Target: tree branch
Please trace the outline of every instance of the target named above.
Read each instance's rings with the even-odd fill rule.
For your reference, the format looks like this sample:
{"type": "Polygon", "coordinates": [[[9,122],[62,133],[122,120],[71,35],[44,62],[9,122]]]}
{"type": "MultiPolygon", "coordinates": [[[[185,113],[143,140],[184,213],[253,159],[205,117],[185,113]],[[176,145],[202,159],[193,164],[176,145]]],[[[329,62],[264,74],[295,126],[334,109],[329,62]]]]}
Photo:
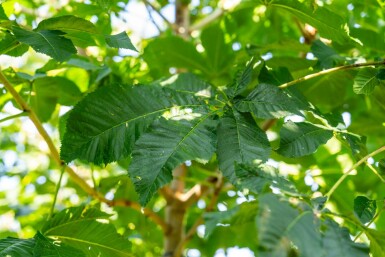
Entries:
{"type": "Polygon", "coordinates": [[[285,83],[279,86],[279,88],[286,88],[301,82],[317,77],[327,74],[343,70],[348,70],[361,67],[374,66],[385,65],[385,60],[381,60],[383,61],[373,62],[359,63],[348,65],[336,67],[328,69],[302,77],[287,83],[285,83]]]}
{"type": "MultiPolygon", "coordinates": [[[[147,0],[143,0],[143,3],[147,6],[148,6],[159,15],[170,28],[174,29],[175,27],[175,25],[168,20],[160,11],[159,9],[155,7],[152,3],[147,0]]],[[[158,27],[157,24],[156,26],[158,27]]]]}
{"type": "Polygon", "coordinates": [[[163,230],[167,230],[167,226],[159,216],[154,212],[151,209],[143,208],[136,202],[121,200],[109,200],[104,197],[101,193],[97,191],[86,182],[69,166],[64,163],[61,159],[59,153],[54,144],[52,140],[44,128],[42,124],[34,111],[30,107],[27,103],[14,88],[8,80],[0,69],[0,83],[2,83],[7,91],[10,93],[17,103],[25,113],[27,113],[30,119],[33,123],[40,134],[48,146],[52,157],[57,164],[60,168],[65,170],[72,180],[74,182],[84,191],[89,195],[94,198],[100,201],[105,203],[110,206],[125,206],[130,207],[142,213],[153,221],[160,226],[163,230]]]}
{"type": "Polygon", "coordinates": [[[216,9],[209,15],[205,17],[198,22],[190,26],[189,31],[190,32],[201,29],[207,25],[214,21],[225,13],[226,12],[222,9],[218,8],[219,9],[216,9]]]}

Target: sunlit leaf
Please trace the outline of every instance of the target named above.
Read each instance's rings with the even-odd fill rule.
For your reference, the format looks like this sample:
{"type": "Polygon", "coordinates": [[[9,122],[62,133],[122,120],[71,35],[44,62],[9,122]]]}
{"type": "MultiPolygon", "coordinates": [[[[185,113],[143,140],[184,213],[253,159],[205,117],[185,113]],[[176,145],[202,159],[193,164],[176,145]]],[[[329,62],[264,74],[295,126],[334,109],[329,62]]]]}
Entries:
{"type": "Polygon", "coordinates": [[[375,87],[381,84],[381,81],[377,78],[378,71],[377,69],[369,67],[365,68],[362,68],[358,73],[355,79],[354,80],[353,91],[357,94],[363,94],[368,95],[372,93],[375,87]]]}
{"type": "Polygon", "coordinates": [[[53,257],[51,256],[60,257],[65,257],[69,256],[74,257],[85,257],[86,255],[81,251],[72,247],[63,244],[59,244],[56,242],[47,238],[39,232],[34,237],[36,244],[33,251],[34,255],[34,256],[45,257],[53,257]]]}
{"type": "Polygon", "coordinates": [[[33,239],[24,239],[12,238],[8,237],[10,238],[2,239],[0,241],[0,256],[3,257],[11,256],[14,257],[34,257],[33,252],[33,250],[35,246],[35,240],[33,239]]]}
{"type": "Polygon", "coordinates": [[[122,48],[129,49],[135,51],[137,51],[135,47],[133,45],[130,39],[125,31],[115,35],[111,35],[105,36],[106,43],[111,47],[118,48],[122,48]]]}

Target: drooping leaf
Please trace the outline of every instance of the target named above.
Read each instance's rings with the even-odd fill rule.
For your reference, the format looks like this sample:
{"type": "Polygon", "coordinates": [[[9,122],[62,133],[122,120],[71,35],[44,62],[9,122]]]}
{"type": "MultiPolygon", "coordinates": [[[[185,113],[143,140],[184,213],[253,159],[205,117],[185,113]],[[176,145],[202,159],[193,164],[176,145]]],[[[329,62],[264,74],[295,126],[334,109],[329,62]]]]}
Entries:
{"type": "Polygon", "coordinates": [[[35,246],[35,240],[33,239],[23,239],[13,238],[7,237],[9,238],[1,239],[0,242],[0,256],[2,257],[6,257],[10,256],[15,257],[34,257],[33,253],[33,249],[35,246]]]}
{"type": "Polygon", "coordinates": [[[279,175],[277,170],[274,167],[262,164],[263,165],[255,165],[235,164],[235,173],[238,179],[236,186],[240,189],[247,189],[252,192],[257,194],[262,193],[267,186],[272,187],[286,193],[297,195],[298,193],[294,186],[290,181],[283,177],[279,175]]]}
{"type": "Polygon", "coordinates": [[[21,42],[31,46],[35,51],[45,54],[59,61],[64,61],[70,58],[72,54],[78,53],[73,44],[70,40],[63,37],[64,33],[60,31],[40,30],[42,31],[31,31],[25,30],[19,27],[13,26],[13,32],[17,40],[21,42]]]}
{"type": "Polygon", "coordinates": [[[130,39],[125,31],[115,35],[109,35],[105,36],[106,43],[111,47],[118,48],[123,48],[132,50],[137,52],[137,50],[133,45],[130,39]]]}
{"type": "Polygon", "coordinates": [[[323,127],[306,122],[296,123],[289,121],[282,126],[280,133],[280,139],[281,137],[280,145],[277,151],[280,154],[287,157],[299,157],[311,154],[315,152],[320,145],[324,144],[333,136],[333,132],[323,127]]]}
{"type": "Polygon", "coordinates": [[[221,74],[222,73],[231,66],[229,64],[233,63],[234,56],[231,45],[226,44],[224,32],[222,30],[219,25],[212,25],[202,30],[201,38],[202,44],[204,48],[211,73],[221,74]]]}
{"type": "Polygon", "coordinates": [[[385,251],[385,234],[383,231],[379,231],[374,229],[367,228],[365,232],[370,241],[370,253],[371,253],[373,257],[382,257],[385,251]]]}
{"type": "Polygon", "coordinates": [[[357,196],[354,200],[354,212],[361,222],[365,224],[366,223],[371,221],[375,215],[377,209],[377,205],[375,200],[371,200],[364,196],[357,196]]]}
{"type": "Polygon", "coordinates": [[[192,95],[174,91],[170,89],[162,88],[155,86],[130,86],[114,85],[101,88],[87,96],[75,106],[69,117],[67,125],[67,131],[62,142],[61,153],[61,157],[64,161],[69,162],[77,158],[98,164],[107,163],[118,160],[129,155],[135,142],[139,137],[155,119],[173,108],[189,108],[199,105],[196,99],[192,95]]]}
{"type": "Polygon", "coordinates": [[[343,140],[345,140],[349,145],[351,149],[353,155],[357,161],[359,160],[368,154],[368,151],[366,145],[366,138],[365,136],[361,136],[351,133],[341,133],[343,140]]]}
{"type": "Polygon", "coordinates": [[[317,58],[321,69],[326,69],[334,67],[341,64],[345,61],[345,58],[341,57],[334,49],[326,45],[321,41],[319,40],[315,40],[312,45],[311,50],[317,58]]]}
{"type": "Polygon", "coordinates": [[[97,256],[104,257],[114,256],[121,257],[132,257],[130,242],[117,233],[115,227],[111,224],[107,224],[107,218],[109,215],[93,208],[87,209],[84,207],[70,207],[72,208],[65,209],[58,213],[49,221],[45,225],[42,230],[42,232],[45,237],[52,238],[59,240],[69,246],[82,250],[87,257],[93,257],[97,256]]]}
{"type": "Polygon", "coordinates": [[[371,67],[361,68],[354,80],[353,89],[353,91],[357,94],[363,94],[368,95],[372,93],[375,87],[381,84],[381,81],[377,78],[378,70],[376,69],[371,67]]]}
{"type": "Polygon", "coordinates": [[[216,137],[214,133],[216,122],[203,110],[197,110],[199,112],[190,114],[191,119],[187,117],[179,120],[165,119],[161,119],[153,124],[149,132],[142,135],[135,144],[132,154],[132,160],[128,170],[131,178],[134,182],[136,190],[139,195],[139,200],[142,205],[146,205],[156,191],[172,179],[172,170],[182,163],[187,160],[195,160],[208,161],[211,157],[215,150],[215,145],[216,137]]]}
{"type": "Polygon", "coordinates": [[[299,107],[302,107],[294,97],[291,97],[287,91],[270,84],[259,84],[247,97],[236,102],[236,107],[238,111],[245,112],[251,112],[255,115],[260,118],[280,118],[289,115],[293,114],[302,115],[299,107]]]}
{"type": "Polygon", "coordinates": [[[36,244],[33,251],[34,256],[45,257],[65,257],[69,256],[74,257],[84,257],[86,256],[82,251],[69,246],[64,244],[59,244],[56,242],[47,238],[39,232],[34,237],[36,244]]]}
{"type": "Polygon", "coordinates": [[[229,92],[227,93],[230,97],[234,97],[238,95],[243,92],[243,91],[250,83],[252,79],[252,75],[253,69],[255,62],[252,58],[243,70],[241,70],[236,73],[234,81],[229,85],[227,91],[229,92]]]}
{"type": "Polygon", "coordinates": [[[235,110],[229,110],[220,120],[217,131],[218,137],[218,145],[217,156],[220,169],[223,173],[231,182],[235,183],[236,176],[235,173],[235,164],[238,163],[252,164],[254,162],[265,162],[269,157],[271,149],[270,144],[264,131],[261,130],[249,114],[245,113],[245,114],[240,113],[235,110]]]}
{"type": "Polygon", "coordinates": [[[29,48],[29,46],[18,41],[16,39],[14,36],[8,33],[5,33],[3,37],[0,41],[0,54],[8,54],[6,55],[17,57],[23,55],[29,48]]]}
{"type": "Polygon", "coordinates": [[[317,29],[322,37],[337,41],[337,42],[342,44],[348,42],[350,37],[348,33],[347,25],[343,18],[336,13],[330,10],[324,6],[317,6],[311,9],[308,4],[304,2],[300,2],[295,0],[276,0],[270,2],[269,5],[283,9],[291,13],[297,17],[301,20],[311,25],[317,29]]]}
{"type": "Polygon", "coordinates": [[[312,212],[306,211],[300,213],[298,209],[291,207],[287,202],[278,199],[278,197],[272,194],[267,194],[259,196],[259,203],[260,209],[257,221],[258,233],[260,245],[264,247],[270,255],[267,256],[289,256],[287,253],[291,251],[292,243],[298,248],[299,256],[323,257],[322,240],[319,231],[319,227],[312,212]],[[308,240],[303,240],[305,238],[308,240]]]}
{"type": "Polygon", "coordinates": [[[95,44],[93,37],[97,35],[98,32],[94,24],[82,18],[71,15],[65,15],[63,16],[55,17],[43,20],[38,25],[35,31],[50,30],[58,30],[62,31],[66,33],[64,37],[69,39],[76,45],[83,47],[90,46],[95,44]]]}

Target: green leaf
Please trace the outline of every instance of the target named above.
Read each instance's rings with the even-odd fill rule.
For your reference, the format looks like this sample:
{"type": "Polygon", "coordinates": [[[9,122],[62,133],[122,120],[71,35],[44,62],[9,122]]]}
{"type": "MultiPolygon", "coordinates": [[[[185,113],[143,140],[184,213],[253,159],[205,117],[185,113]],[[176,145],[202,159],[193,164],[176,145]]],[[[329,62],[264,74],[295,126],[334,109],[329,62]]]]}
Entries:
{"type": "Polygon", "coordinates": [[[192,117],[188,119],[172,120],[161,119],[153,124],[150,131],[142,135],[136,143],[132,153],[132,161],[128,169],[129,174],[135,185],[136,190],[140,197],[139,200],[142,205],[146,205],[156,191],[165,184],[171,181],[173,169],[187,160],[193,160],[208,161],[211,157],[215,150],[215,142],[216,138],[214,132],[216,123],[211,118],[211,114],[206,114],[204,110],[199,110],[195,113],[193,109],[192,117]],[[195,114],[197,118],[192,118],[195,114]]]}
{"type": "Polygon", "coordinates": [[[34,255],[34,256],[45,257],[65,257],[69,256],[74,257],[84,257],[86,256],[83,252],[79,250],[64,244],[59,244],[58,242],[54,242],[54,241],[47,238],[39,232],[34,237],[36,244],[33,251],[34,255]]]}
{"type": "Polygon", "coordinates": [[[382,174],[385,174],[385,158],[381,158],[383,159],[380,159],[378,163],[379,163],[378,165],[379,169],[382,174]]]}
{"type": "Polygon", "coordinates": [[[287,202],[278,199],[278,197],[272,194],[267,194],[259,196],[260,211],[257,221],[258,233],[260,245],[264,247],[269,252],[270,256],[289,256],[283,253],[290,252],[292,246],[291,241],[295,244],[301,256],[324,257],[319,230],[315,217],[312,212],[306,211],[301,213],[296,209],[290,206],[287,202]]]}
{"type": "Polygon", "coordinates": [[[300,111],[301,106],[295,98],[291,96],[287,90],[284,90],[270,84],[259,84],[247,97],[236,102],[235,106],[239,111],[244,112],[250,112],[259,118],[279,118],[293,114],[302,115],[300,111]]]}
{"type": "Polygon", "coordinates": [[[9,19],[5,13],[2,5],[0,3],[0,20],[9,20],[9,19]]]}
{"type": "Polygon", "coordinates": [[[334,67],[341,64],[345,61],[345,58],[341,57],[334,49],[326,45],[321,41],[319,40],[315,40],[312,45],[311,50],[312,52],[318,60],[320,68],[322,69],[326,69],[334,67]]]}
{"type": "Polygon", "coordinates": [[[326,229],[326,230],[323,236],[323,249],[326,251],[324,256],[331,257],[368,257],[368,248],[366,245],[353,242],[350,238],[349,231],[345,228],[340,228],[337,223],[330,219],[326,219],[322,224],[326,229]]]}
{"type": "Polygon", "coordinates": [[[313,9],[309,7],[307,3],[294,0],[274,0],[269,3],[269,7],[270,6],[278,7],[287,11],[291,13],[297,17],[304,22],[305,22],[316,28],[322,37],[330,39],[335,41],[341,44],[348,42],[350,38],[348,34],[348,30],[347,25],[343,18],[336,13],[331,11],[327,7],[323,6],[317,6],[313,9]]]}
{"type": "Polygon", "coordinates": [[[15,257],[34,257],[33,253],[33,249],[35,246],[35,240],[33,239],[23,239],[13,238],[7,237],[9,238],[1,239],[0,242],[0,256],[2,257],[6,257],[10,256],[15,257]]]}
{"type": "Polygon", "coordinates": [[[354,212],[355,214],[363,224],[370,222],[372,220],[376,213],[377,207],[376,201],[375,200],[371,200],[364,196],[357,196],[354,200],[354,212]]]}
{"type": "Polygon", "coordinates": [[[115,35],[106,35],[105,38],[106,42],[110,47],[119,48],[123,48],[132,50],[138,52],[136,48],[133,45],[130,39],[125,31],[115,35]]]}
{"type": "Polygon", "coordinates": [[[226,44],[225,36],[222,30],[219,25],[212,25],[202,30],[201,39],[202,45],[205,49],[206,57],[207,55],[207,60],[211,73],[220,74],[224,72],[230,65],[233,62],[234,56],[231,45],[226,44]]]}
{"type": "Polygon", "coordinates": [[[90,46],[95,44],[93,37],[97,35],[98,32],[94,24],[82,18],[77,17],[72,15],[66,15],[62,16],[51,18],[41,21],[35,31],[52,30],[59,30],[65,32],[64,37],[69,39],[76,45],[83,47],[90,46]]]}
{"type": "Polygon", "coordinates": [[[324,144],[333,136],[333,132],[323,127],[306,122],[296,123],[289,121],[282,126],[280,133],[280,137],[281,139],[279,149],[276,151],[280,154],[286,157],[299,157],[311,154],[315,152],[320,145],[324,144]]]}
{"type": "Polygon", "coordinates": [[[377,76],[378,72],[377,68],[368,67],[360,69],[354,80],[353,89],[353,91],[357,94],[363,94],[367,95],[371,94],[374,90],[375,87],[381,84],[381,81],[380,81],[377,76]]]}
{"type": "Polygon", "coordinates": [[[372,255],[372,257],[383,257],[383,255],[385,252],[385,234],[383,231],[379,231],[372,229],[369,228],[365,230],[365,234],[366,234],[370,241],[370,252],[372,255]]]}
{"type": "Polygon", "coordinates": [[[196,70],[200,70],[201,72],[209,74],[209,71],[207,67],[206,60],[201,56],[192,43],[186,41],[179,37],[168,37],[164,38],[157,38],[148,44],[144,51],[144,60],[149,64],[150,69],[159,71],[159,70],[168,72],[168,69],[173,67],[176,68],[185,68],[191,72],[196,70]]]}
{"type": "Polygon", "coordinates": [[[3,38],[1,39],[0,44],[0,54],[6,54],[10,56],[18,57],[23,55],[29,48],[29,46],[19,42],[14,36],[8,33],[5,33],[3,38]]]}
{"type": "Polygon", "coordinates": [[[67,123],[67,130],[62,142],[61,153],[61,157],[64,161],[69,162],[77,158],[98,164],[106,164],[128,156],[131,152],[135,142],[154,120],[172,109],[185,108],[191,108],[200,104],[192,95],[154,86],[130,86],[115,85],[103,87],[90,94],[77,104],[71,113],[67,123]]]}
{"type": "Polygon", "coordinates": [[[262,164],[263,165],[255,165],[235,164],[235,173],[238,179],[236,186],[240,189],[248,189],[252,192],[258,194],[263,192],[266,187],[273,187],[280,190],[282,192],[288,193],[294,195],[298,195],[297,191],[292,183],[283,177],[279,175],[277,170],[274,167],[262,164]]]}
{"type": "Polygon", "coordinates": [[[132,257],[131,250],[131,246],[130,242],[117,233],[115,228],[112,224],[108,224],[106,219],[109,215],[93,208],[87,209],[84,207],[74,207],[65,209],[58,213],[49,221],[45,225],[42,230],[43,236],[62,241],[64,243],[69,246],[82,250],[87,257],[93,257],[97,256],[104,257],[114,256],[121,257],[132,257]]]}
{"type": "Polygon", "coordinates": [[[349,145],[351,149],[353,155],[357,161],[361,159],[368,154],[368,151],[366,145],[366,138],[365,136],[361,136],[351,133],[341,133],[343,140],[345,140],[349,145]]]}
{"type": "Polygon", "coordinates": [[[224,116],[220,120],[217,131],[218,137],[218,145],[217,156],[220,169],[223,173],[231,182],[235,183],[235,164],[240,163],[251,164],[255,162],[265,162],[269,157],[271,149],[270,144],[264,131],[261,130],[250,115],[246,113],[245,114],[239,113],[235,110],[231,110],[226,112],[224,116]]]}
{"type": "Polygon", "coordinates": [[[72,54],[76,54],[77,50],[76,49],[70,40],[63,37],[63,32],[59,31],[55,31],[43,30],[38,32],[25,30],[15,26],[13,28],[13,32],[17,40],[21,42],[31,46],[35,51],[45,54],[59,61],[64,61],[70,58],[72,54]]]}
{"type": "Polygon", "coordinates": [[[254,59],[251,59],[243,70],[241,70],[236,73],[234,81],[229,85],[227,90],[228,92],[227,94],[232,98],[242,93],[245,89],[250,83],[252,79],[252,74],[255,63],[254,59]]]}

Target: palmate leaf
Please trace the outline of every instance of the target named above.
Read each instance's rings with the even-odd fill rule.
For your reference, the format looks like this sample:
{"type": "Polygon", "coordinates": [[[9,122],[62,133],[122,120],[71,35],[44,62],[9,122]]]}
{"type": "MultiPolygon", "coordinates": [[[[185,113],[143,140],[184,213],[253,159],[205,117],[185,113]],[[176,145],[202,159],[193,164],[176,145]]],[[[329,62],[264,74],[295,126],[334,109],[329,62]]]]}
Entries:
{"type": "Polygon", "coordinates": [[[252,91],[247,97],[236,102],[236,107],[238,111],[245,112],[251,112],[259,118],[280,118],[289,115],[293,114],[302,115],[299,110],[303,106],[296,99],[295,97],[290,96],[288,91],[280,89],[276,86],[269,84],[259,84],[257,88],[252,91]]]}
{"type": "Polygon", "coordinates": [[[35,51],[45,54],[59,61],[64,61],[70,58],[72,54],[76,54],[77,51],[72,42],[72,41],[64,37],[64,32],[51,30],[31,31],[25,30],[17,26],[13,26],[12,30],[17,40],[21,42],[31,46],[35,51]]]}
{"type": "Polygon", "coordinates": [[[215,150],[216,137],[214,133],[216,123],[211,117],[210,113],[200,110],[195,118],[190,119],[172,120],[160,119],[153,124],[149,132],[142,135],[136,143],[132,153],[132,162],[128,169],[129,174],[135,185],[136,190],[139,195],[139,201],[144,206],[151,198],[154,193],[162,186],[171,181],[172,177],[172,170],[180,164],[187,160],[197,160],[208,161],[211,157],[215,150]]]}
{"type": "Polygon", "coordinates": [[[364,223],[370,222],[372,220],[376,213],[377,207],[376,201],[375,200],[371,200],[364,196],[357,196],[354,200],[354,212],[361,222],[364,223]]]}
{"type": "Polygon", "coordinates": [[[336,13],[331,11],[327,7],[319,6],[314,7],[314,9],[309,7],[309,4],[306,2],[300,2],[296,0],[274,0],[268,5],[283,9],[293,14],[301,20],[311,25],[317,29],[322,37],[337,41],[337,42],[342,44],[348,42],[350,38],[348,32],[347,25],[343,18],[336,13]]]}
{"type": "Polygon", "coordinates": [[[35,240],[33,239],[24,239],[12,238],[8,237],[10,238],[1,239],[0,242],[0,257],[5,257],[9,256],[16,257],[33,257],[33,250],[35,246],[35,240]]]}
{"type": "Polygon", "coordinates": [[[264,131],[261,130],[250,115],[246,113],[240,113],[235,110],[228,110],[220,120],[217,131],[218,137],[218,145],[217,156],[220,168],[223,173],[231,182],[235,183],[236,176],[235,173],[235,163],[241,163],[250,164],[254,162],[263,162],[267,160],[271,152],[270,144],[264,131]]]}
{"type": "Polygon", "coordinates": [[[278,148],[277,152],[282,155],[288,157],[299,157],[311,154],[316,151],[319,146],[326,143],[333,135],[333,131],[327,129],[321,126],[312,124],[307,122],[294,123],[294,122],[289,121],[285,123],[281,129],[280,134],[281,139],[279,148],[278,148]]]}
{"type": "Polygon", "coordinates": [[[202,105],[193,95],[155,86],[130,86],[114,85],[101,88],[87,96],[80,102],[75,107],[71,113],[67,123],[67,131],[62,141],[61,152],[61,157],[64,161],[69,162],[77,158],[98,164],[107,163],[118,160],[129,155],[135,142],[154,120],[165,112],[177,107],[186,108],[202,105]]]}
{"type": "Polygon", "coordinates": [[[49,221],[45,225],[42,230],[43,235],[49,238],[53,238],[62,242],[69,246],[82,250],[87,257],[108,257],[112,256],[121,257],[132,257],[131,250],[131,246],[130,242],[117,233],[115,227],[111,224],[107,224],[107,218],[109,215],[93,208],[87,209],[84,207],[71,207],[73,208],[66,209],[58,213],[49,221]]]}

